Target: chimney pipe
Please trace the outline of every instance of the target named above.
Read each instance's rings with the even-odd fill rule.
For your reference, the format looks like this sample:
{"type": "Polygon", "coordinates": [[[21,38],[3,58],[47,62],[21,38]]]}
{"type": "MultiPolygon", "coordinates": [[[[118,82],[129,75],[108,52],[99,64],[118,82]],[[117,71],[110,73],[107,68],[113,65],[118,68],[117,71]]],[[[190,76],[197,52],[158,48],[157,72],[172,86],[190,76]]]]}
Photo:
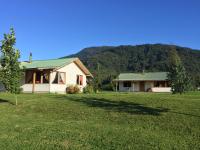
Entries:
{"type": "Polygon", "coordinates": [[[32,53],[30,51],[29,59],[29,63],[33,62],[32,61],[32,53]]]}

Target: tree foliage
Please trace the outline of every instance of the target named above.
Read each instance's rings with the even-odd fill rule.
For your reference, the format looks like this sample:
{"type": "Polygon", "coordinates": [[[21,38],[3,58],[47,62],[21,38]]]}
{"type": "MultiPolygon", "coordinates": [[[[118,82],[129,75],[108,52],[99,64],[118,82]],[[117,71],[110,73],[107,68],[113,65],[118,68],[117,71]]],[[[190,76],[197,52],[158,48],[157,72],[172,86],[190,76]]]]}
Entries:
{"type": "Polygon", "coordinates": [[[10,31],[10,33],[6,34],[4,34],[4,39],[2,40],[2,44],[0,48],[2,56],[1,57],[1,66],[0,79],[3,84],[4,84],[5,88],[8,92],[14,93],[16,94],[20,92],[21,71],[20,68],[20,62],[18,61],[20,57],[20,51],[14,48],[16,41],[15,33],[13,28],[11,28],[10,31]]]}
{"type": "Polygon", "coordinates": [[[172,89],[172,93],[174,94],[179,93],[181,94],[186,91],[189,90],[189,78],[183,65],[180,58],[177,53],[175,48],[172,48],[171,52],[170,50],[170,62],[171,64],[168,75],[168,78],[170,82],[170,85],[172,89]]]}

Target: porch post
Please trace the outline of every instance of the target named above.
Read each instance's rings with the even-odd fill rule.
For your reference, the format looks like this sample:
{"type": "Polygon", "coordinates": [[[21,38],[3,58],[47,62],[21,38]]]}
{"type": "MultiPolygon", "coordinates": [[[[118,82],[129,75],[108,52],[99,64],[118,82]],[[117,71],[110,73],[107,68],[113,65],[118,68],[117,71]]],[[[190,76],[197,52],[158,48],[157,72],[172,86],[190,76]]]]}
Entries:
{"type": "Polygon", "coordinates": [[[117,91],[118,82],[116,80],[116,93],[117,91]]]}
{"type": "Polygon", "coordinates": [[[35,91],[35,84],[36,76],[36,72],[34,72],[33,75],[33,80],[32,89],[32,93],[36,92],[35,91]]]}
{"type": "Polygon", "coordinates": [[[165,87],[167,87],[167,81],[165,81],[165,87]]]}
{"type": "Polygon", "coordinates": [[[134,92],[134,81],[132,81],[131,84],[132,88],[132,92],[134,92]]]}
{"type": "Polygon", "coordinates": [[[43,83],[43,74],[41,74],[41,79],[40,80],[42,85],[43,83]]]}
{"type": "Polygon", "coordinates": [[[49,71],[49,92],[51,92],[51,71],[49,71]]]}

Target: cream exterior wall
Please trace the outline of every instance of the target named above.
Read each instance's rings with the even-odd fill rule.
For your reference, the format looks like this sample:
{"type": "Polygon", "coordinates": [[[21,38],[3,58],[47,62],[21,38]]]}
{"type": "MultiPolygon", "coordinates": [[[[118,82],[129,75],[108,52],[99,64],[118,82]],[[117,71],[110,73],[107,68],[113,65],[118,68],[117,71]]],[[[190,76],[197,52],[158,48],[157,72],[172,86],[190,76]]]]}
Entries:
{"type": "Polygon", "coordinates": [[[152,90],[152,92],[171,92],[171,88],[169,87],[153,87],[152,90]]]}
{"type": "Polygon", "coordinates": [[[134,90],[132,91],[138,92],[139,90],[139,82],[134,82],[134,90]]]}
{"type": "Polygon", "coordinates": [[[81,88],[85,87],[87,84],[86,80],[86,76],[82,70],[74,63],[72,63],[58,70],[60,72],[66,72],[66,84],[67,86],[72,85],[76,85],[76,84],[77,75],[82,75],[83,77],[83,85],[79,87],[81,88]]]}
{"type": "MultiPolygon", "coordinates": [[[[35,92],[38,93],[44,93],[49,92],[50,89],[50,85],[48,84],[35,84],[35,92]]],[[[31,84],[25,84],[20,87],[22,88],[24,93],[31,93],[32,91],[32,89],[33,85],[31,84]]]]}

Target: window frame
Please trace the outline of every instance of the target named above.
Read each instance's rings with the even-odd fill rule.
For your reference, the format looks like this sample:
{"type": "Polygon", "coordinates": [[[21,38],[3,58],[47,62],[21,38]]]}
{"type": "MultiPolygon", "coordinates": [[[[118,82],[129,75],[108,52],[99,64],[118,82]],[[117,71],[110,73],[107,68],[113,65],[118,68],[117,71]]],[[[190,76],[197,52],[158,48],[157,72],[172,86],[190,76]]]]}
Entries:
{"type": "Polygon", "coordinates": [[[58,73],[57,82],[58,83],[54,83],[54,82],[56,79],[55,80],[56,76],[55,77],[52,83],[53,84],[58,84],[62,85],[66,84],[66,72],[55,71],[57,72],[55,72],[57,76],[58,73]],[[59,77],[62,72],[64,75],[64,79],[63,83],[59,82],[59,77]]]}
{"type": "Polygon", "coordinates": [[[80,86],[83,86],[83,75],[78,75],[77,73],[76,78],[76,84],[80,86]],[[82,82],[81,80],[82,77],[82,82]]]}

